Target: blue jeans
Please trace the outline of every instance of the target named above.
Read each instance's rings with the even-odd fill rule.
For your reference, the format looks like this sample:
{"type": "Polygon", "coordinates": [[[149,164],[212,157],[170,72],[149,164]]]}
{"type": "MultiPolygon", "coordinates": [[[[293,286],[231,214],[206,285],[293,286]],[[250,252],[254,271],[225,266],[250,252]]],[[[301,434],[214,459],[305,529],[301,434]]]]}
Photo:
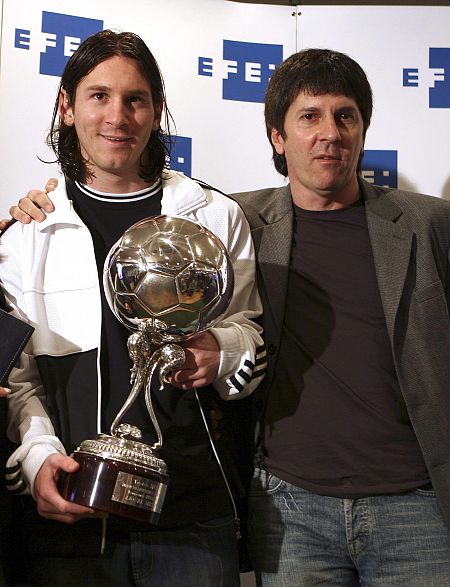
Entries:
{"type": "Polygon", "coordinates": [[[400,495],[345,499],[317,495],[285,482],[265,471],[257,470],[253,480],[250,497],[249,550],[255,570],[257,585],[265,587],[312,587],[317,585],[338,587],[362,585],[369,587],[426,587],[448,587],[450,583],[450,532],[438,510],[434,491],[414,490],[400,495]]]}
{"type": "Polygon", "coordinates": [[[234,523],[230,516],[171,530],[144,532],[132,532],[129,539],[107,541],[106,553],[102,556],[81,558],[75,557],[53,558],[38,557],[31,561],[30,586],[72,587],[239,587],[240,581],[237,548],[234,523]]]}

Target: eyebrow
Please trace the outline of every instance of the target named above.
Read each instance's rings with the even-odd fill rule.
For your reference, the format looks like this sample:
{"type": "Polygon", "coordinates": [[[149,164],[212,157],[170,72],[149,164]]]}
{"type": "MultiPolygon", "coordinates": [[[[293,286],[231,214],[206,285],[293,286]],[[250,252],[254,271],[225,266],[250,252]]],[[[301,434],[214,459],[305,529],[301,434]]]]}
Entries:
{"type": "MultiPolygon", "coordinates": [[[[320,106],[312,105],[310,106],[305,106],[300,108],[296,111],[296,115],[300,115],[304,113],[312,113],[321,112],[322,108],[320,106]]],[[[359,109],[352,105],[343,105],[335,110],[336,113],[343,112],[343,111],[347,112],[358,113],[359,109]]]]}
{"type": "Polygon", "coordinates": [[[352,105],[346,105],[348,106],[343,106],[337,109],[339,111],[345,110],[349,110],[357,112],[358,110],[358,108],[352,105]]]}
{"type": "Polygon", "coordinates": [[[319,107],[313,106],[309,106],[305,107],[302,107],[296,110],[295,113],[296,116],[300,116],[307,113],[316,113],[320,111],[321,110],[319,107]]]}
{"type": "MultiPolygon", "coordinates": [[[[99,84],[95,84],[85,88],[86,91],[90,92],[94,91],[101,92],[109,92],[113,89],[109,86],[99,84]]],[[[145,89],[139,88],[130,89],[125,92],[129,95],[134,95],[149,96],[151,95],[150,91],[145,89]]]]}

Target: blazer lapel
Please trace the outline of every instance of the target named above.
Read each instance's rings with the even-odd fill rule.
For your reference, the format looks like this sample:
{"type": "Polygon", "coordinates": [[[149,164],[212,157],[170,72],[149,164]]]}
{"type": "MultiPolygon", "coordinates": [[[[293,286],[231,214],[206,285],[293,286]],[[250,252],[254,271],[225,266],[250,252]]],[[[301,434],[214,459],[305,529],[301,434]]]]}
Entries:
{"type": "MultiPolygon", "coordinates": [[[[406,224],[402,211],[385,191],[361,180],[361,189],[366,202],[366,211],[369,234],[371,241],[376,272],[388,330],[392,341],[394,332],[395,320],[407,276],[412,249],[413,233],[406,224]]],[[[261,268],[260,283],[261,294],[265,301],[266,328],[272,326],[276,332],[276,336],[280,335],[283,322],[288,283],[293,225],[293,217],[292,200],[289,186],[275,190],[267,205],[258,211],[259,223],[254,223],[252,233],[257,251],[259,264],[261,268]]]]}
{"type": "Polygon", "coordinates": [[[405,224],[402,211],[391,199],[388,192],[379,191],[365,182],[361,185],[366,202],[366,211],[368,227],[374,258],[376,272],[388,330],[392,341],[394,332],[395,320],[406,279],[412,251],[413,233],[405,224]]]}
{"type": "Polygon", "coordinates": [[[258,253],[258,261],[260,268],[260,285],[261,295],[266,300],[265,310],[266,318],[265,322],[268,324],[267,316],[268,308],[270,312],[270,321],[279,337],[284,318],[285,304],[287,293],[293,224],[292,200],[289,187],[283,187],[276,191],[268,205],[258,212],[263,224],[254,228],[252,233],[258,253]]]}

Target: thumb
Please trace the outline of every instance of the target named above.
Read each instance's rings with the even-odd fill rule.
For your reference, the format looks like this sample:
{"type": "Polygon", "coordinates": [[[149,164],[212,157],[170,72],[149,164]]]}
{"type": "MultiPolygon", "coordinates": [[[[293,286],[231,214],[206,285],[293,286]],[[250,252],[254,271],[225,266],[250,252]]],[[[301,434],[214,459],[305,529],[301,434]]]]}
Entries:
{"type": "Polygon", "coordinates": [[[69,473],[75,472],[79,467],[79,463],[72,458],[67,456],[68,457],[63,457],[63,461],[59,464],[61,469],[66,472],[69,473]]]}

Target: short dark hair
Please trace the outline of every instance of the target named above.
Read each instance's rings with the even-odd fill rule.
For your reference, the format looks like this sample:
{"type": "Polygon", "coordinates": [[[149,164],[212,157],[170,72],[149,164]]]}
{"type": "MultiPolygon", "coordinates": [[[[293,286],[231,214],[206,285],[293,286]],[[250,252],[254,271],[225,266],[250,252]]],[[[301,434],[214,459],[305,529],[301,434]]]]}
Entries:
{"type": "Polygon", "coordinates": [[[287,111],[301,91],[316,96],[325,94],[344,95],[354,99],[360,111],[363,122],[363,137],[365,135],[371,119],[373,104],[371,87],[364,71],[359,64],[347,55],[332,50],[311,48],[292,55],[283,62],[275,71],[268,85],[265,100],[265,118],[267,134],[273,150],[273,158],[276,170],[284,176],[288,175],[286,156],[278,154],[272,144],[271,137],[272,128],[278,130],[285,139],[284,122],[287,111]]]}
{"type": "Polygon", "coordinates": [[[149,182],[155,181],[168,165],[171,144],[170,125],[174,121],[166,104],[164,81],[156,60],[143,40],[136,34],[129,32],[116,33],[110,30],[104,30],[87,38],[69,59],[62,75],[54,108],[50,130],[47,137],[47,142],[54,152],[64,175],[73,181],[85,182],[92,176],[82,155],[75,127],[66,125],[59,115],[59,101],[62,88],[67,92],[71,105],[75,102],[77,88],[82,79],[88,75],[98,64],[114,56],[122,56],[136,60],[150,85],[154,107],[159,107],[163,102],[165,130],[160,127],[152,132],[146,147],[150,155],[141,159],[140,177],[149,182]]]}

